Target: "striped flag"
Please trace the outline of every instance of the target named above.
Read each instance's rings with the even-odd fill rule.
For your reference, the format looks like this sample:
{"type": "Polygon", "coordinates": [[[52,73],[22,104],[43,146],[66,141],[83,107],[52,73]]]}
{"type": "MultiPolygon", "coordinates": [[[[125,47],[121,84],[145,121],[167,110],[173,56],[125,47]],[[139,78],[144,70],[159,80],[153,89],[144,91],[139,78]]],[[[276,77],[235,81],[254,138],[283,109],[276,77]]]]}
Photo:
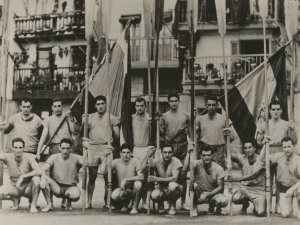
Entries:
{"type": "MultiPolygon", "coordinates": [[[[264,105],[265,81],[264,63],[262,63],[249,74],[235,85],[233,88],[228,91],[228,99],[229,117],[232,122],[235,129],[241,140],[248,138],[254,138],[256,130],[256,126],[258,118],[264,105]]],[[[278,99],[281,103],[283,107],[282,119],[288,120],[286,84],[285,67],[285,46],[284,46],[268,59],[268,66],[267,70],[268,82],[268,91],[269,101],[271,100],[278,99]]],[[[225,109],[225,96],[223,95],[220,99],[221,106],[225,109]]]]}
{"type": "MultiPolygon", "coordinates": [[[[96,74],[91,79],[89,87],[89,102],[94,102],[93,99],[98,96],[101,95],[107,96],[108,90],[111,98],[110,101],[110,107],[109,112],[114,115],[121,118],[121,128],[125,142],[133,146],[132,127],[132,116],[130,104],[131,102],[131,76],[130,72],[131,68],[130,47],[130,38],[129,34],[130,26],[128,23],[115,44],[113,45],[110,53],[109,68],[109,80],[107,74],[107,70],[106,57],[101,63],[100,68],[96,74]]],[[[80,121],[84,111],[83,107],[84,105],[82,100],[75,103],[73,108],[71,108],[72,114],[80,121]]],[[[89,113],[95,112],[95,108],[94,104],[89,104],[89,113]]],[[[81,93],[80,95],[82,96],[85,94],[81,93]]]]}

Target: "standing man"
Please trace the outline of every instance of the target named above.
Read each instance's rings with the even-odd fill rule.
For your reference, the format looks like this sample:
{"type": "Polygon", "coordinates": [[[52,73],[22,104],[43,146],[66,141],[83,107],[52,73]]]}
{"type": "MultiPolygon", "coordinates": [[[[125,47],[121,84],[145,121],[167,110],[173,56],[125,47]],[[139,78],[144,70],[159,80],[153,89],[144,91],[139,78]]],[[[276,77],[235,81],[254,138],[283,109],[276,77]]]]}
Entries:
{"type": "MultiPolygon", "coordinates": [[[[43,170],[41,178],[40,186],[42,189],[47,202],[47,206],[41,211],[46,212],[54,209],[53,204],[50,193],[52,193],[58,198],[62,198],[67,200],[65,208],[67,210],[72,210],[71,202],[77,202],[80,198],[80,190],[77,186],[79,180],[78,173],[83,164],[83,157],[79,155],[73,154],[71,153],[72,149],[72,140],[64,138],[60,142],[60,153],[53,154],[46,162],[43,167],[43,170]],[[45,172],[50,169],[51,170],[50,177],[46,176],[45,172]]],[[[83,147],[85,150],[89,147],[88,140],[83,139],[83,147]]]]}
{"type": "Polygon", "coordinates": [[[24,152],[26,153],[30,153],[35,155],[37,151],[38,142],[42,127],[41,128],[41,123],[42,121],[40,117],[35,114],[31,112],[33,106],[31,100],[28,98],[23,98],[21,101],[20,110],[22,111],[18,113],[9,118],[9,122],[8,124],[5,128],[1,125],[0,129],[4,129],[4,134],[9,134],[14,128],[14,137],[19,137],[23,139],[25,143],[24,152]]]}
{"type": "MultiPolygon", "coordinates": [[[[134,139],[133,157],[139,159],[141,162],[145,157],[146,156],[148,149],[149,144],[150,146],[150,130],[149,115],[146,111],[146,100],[143,98],[136,98],[135,103],[136,113],[132,115],[133,141],[134,139]]],[[[145,192],[145,193],[142,197],[142,208],[146,210],[148,209],[148,206],[146,202],[147,192],[145,192]]]]}
{"type": "MultiPolygon", "coordinates": [[[[171,145],[166,145],[162,147],[162,156],[154,159],[150,167],[155,169],[156,176],[152,175],[148,177],[148,182],[158,182],[158,186],[152,191],[151,196],[152,201],[158,202],[159,213],[164,213],[165,211],[163,203],[166,201],[169,202],[170,208],[168,214],[172,215],[176,215],[176,202],[180,197],[182,193],[182,186],[178,183],[178,179],[182,168],[182,164],[180,160],[172,156],[174,152],[171,145]]],[[[144,172],[147,170],[147,162],[149,157],[153,156],[156,150],[153,146],[149,146],[148,152],[142,162],[141,167],[141,171],[144,172]]]]}
{"type": "MultiPolygon", "coordinates": [[[[97,112],[89,115],[88,122],[88,132],[91,146],[90,149],[92,156],[92,162],[88,162],[89,173],[89,177],[87,193],[87,203],[86,208],[88,209],[92,208],[92,198],[95,187],[95,183],[97,176],[98,167],[102,163],[106,156],[106,150],[108,142],[108,127],[107,129],[108,123],[108,118],[110,118],[110,130],[111,144],[113,141],[113,139],[119,139],[120,132],[119,125],[119,119],[113,115],[106,112],[106,101],[107,101],[105,96],[100,95],[95,98],[95,107],[97,112]]],[[[107,190],[107,180],[105,176],[105,190],[107,190]]],[[[85,120],[83,117],[83,124],[85,120]]]]}
{"type": "MultiPolygon", "coordinates": [[[[280,195],[279,206],[280,204],[281,212],[283,217],[288,217],[293,211],[293,197],[297,197],[298,207],[298,212],[297,216],[300,220],[300,158],[295,152],[295,145],[294,140],[290,137],[284,137],[281,141],[282,152],[275,153],[269,156],[270,164],[276,166],[278,188],[280,195]]],[[[265,160],[265,148],[262,148],[260,160],[265,160]]],[[[263,141],[271,141],[267,137],[263,141]]]]}
{"type": "Polygon", "coordinates": [[[207,145],[211,146],[212,150],[212,160],[221,166],[225,169],[225,141],[226,135],[230,135],[231,142],[234,138],[232,130],[230,128],[226,128],[226,120],[225,116],[221,115],[222,114],[217,113],[218,102],[217,98],[213,96],[209,96],[206,100],[206,106],[208,113],[204,115],[197,116],[196,121],[196,130],[199,131],[199,152],[201,152],[201,148],[207,145]]]}
{"type": "Polygon", "coordinates": [[[13,149],[13,153],[0,153],[0,161],[7,165],[8,170],[10,178],[10,183],[6,185],[0,187],[0,198],[4,200],[13,200],[13,205],[12,210],[18,210],[19,206],[18,202],[20,197],[24,197],[28,198],[31,203],[30,208],[30,213],[37,213],[38,211],[36,207],[36,204],[40,189],[39,188],[41,170],[38,164],[35,159],[34,155],[22,152],[24,151],[25,143],[23,139],[17,137],[13,139],[12,144],[13,149]]]}
{"type": "Polygon", "coordinates": [[[38,160],[39,160],[41,156],[40,156],[42,148],[46,141],[47,137],[50,138],[55,134],[55,135],[50,145],[49,154],[48,156],[43,159],[46,160],[53,154],[59,153],[60,147],[60,141],[64,138],[66,138],[72,140],[72,135],[76,135],[77,133],[77,129],[74,120],[74,118],[71,113],[70,109],[67,109],[65,114],[62,113],[63,107],[63,102],[60,98],[55,98],[52,102],[52,108],[53,114],[49,117],[43,120],[42,124],[44,128],[43,129],[42,135],[38,145],[37,155],[36,155],[38,160]],[[56,134],[55,133],[56,129],[58,128],[65,116],[67,117],[62,125],[56,134]]]}
{"type": "MultiPolygon", "coordinates": [[[[176,93],[172,93],[168,95],[168,101],[170,106],[170,110],[162,115],[160,122],[160,132],[164,137],[164,141],[166,145],[174,134],[175,134],[181,129],[187,125],[190,125],[190,120],[188,112],[183,111],[178,108],[180,101],[180,96],[176,93]]],[[[169,143],[172,147],[173,152],[173,156],[179,159],[183,163],[187,153],[188,139],[188,129],[187,129],[179,135],[173,140],[169,143]]],[[[181,169],[180,179],[179,183],[183,184],[183,188],[181,198],[181,209],[189,210],[185,204],[186,198],[186,192],[187,186],[186,179],[187,171],[181,169]]]]}
{"type": "MultiPolygon", "coordinates": [[[[212,146],[205,146],[201,148],[201,160],[194,160],[193,164],[194,174],[194,203],[193,216],[198,216],[198,211],[197,204],[209,204],[209,208],[207,212],[208,215],[216,214],[217,215],[226,214],[221,212],[221,208],[227,207],[228,201],[227,197],[223,194],[224,188],[224,183],[225,171],[221,166],[214,162],[212,162],[212,146]],[[214,210],[216,206],[216,211],[214,210]]],[[[191,152],[195,147],[193,142],[189,143],[189,147],[187,155],[185,159],[183,169],[188,171],[190,164],[190,156],[191,152]]]]}
{"type": "MultiPolygon", "coordinates": [[[[128,209],[129,202],[133,200],[133,206],[130,214],[138,214],[138,205],[140,200],[141,194],[142,182],[144,179],[144,175],[140,171],[140,166],[141,162],[136,158],[132,158],[132,148],[124,142],[121,147],[121,158],[115,159],[111,162],[111,166],[112,170],[116,172],[118,183],[118,187],[113,192],[111,198],[116,201],[123,203],[122,211],[126,212],[128,209]]],[[[106,151],[106,156],[100,167],[100,174],[107,174],[107,158],[109,154],[112,154],[113,148],[109,146],[106,151]]]]}
{"type": "Polygon", "coordinates": [[[238,163],[241,169],[242,176],[236,177],[232,175],[227,178],[229,180],[235,182],[240,182],[241,180],[241,185],[237,191],[233,194],[232,199],[233,203],[243,205],[240,214],[247,214],[247,209],[249,206],[249,202],[253,203],[254,208],[253,212],[260,217],[265,216],[266,210],[265,182],[265,165],[259,159],[259,155],[255,154],[256,148],[255,141],[251,139],[245,139],[243,142],[243,147],[245,154],[238,154],[232,153],[231,155],[232,161],[238,163]]]}
{"type": "MultiPolygon", "coordinates": [[[[270,155],[276,153],[281,152],[282,150],[281,145],[281,141],[283,138],[288,136],[292,138],[294,143],[298,141],[296,132],[294,128],[294,122],[292,121],[287,122],[287,121],[281,119],[282,107],[279,101],[275,100],[270,103],[269,109],[271,117],[269,121],[269,135],[270,139],[269,146],[270,155]]],[[[257,142],[260,147],[264,144],[262,143],[264,136],[266,132],[266,123],[264,122],[258,125],[257,130],[258,134],[257,135],[257,142]]],[[[271,173],[270,177],[271,197],[273,194],[273,187],[272,189],[274,179],[276,176],[276,170],[275,166],[270,167],[270,173],[271,173]]],[[[278,191],[276,187],[276,202],[275,213],[281,213],[279,202],[280,196],[279,189],[278,191]]]]}

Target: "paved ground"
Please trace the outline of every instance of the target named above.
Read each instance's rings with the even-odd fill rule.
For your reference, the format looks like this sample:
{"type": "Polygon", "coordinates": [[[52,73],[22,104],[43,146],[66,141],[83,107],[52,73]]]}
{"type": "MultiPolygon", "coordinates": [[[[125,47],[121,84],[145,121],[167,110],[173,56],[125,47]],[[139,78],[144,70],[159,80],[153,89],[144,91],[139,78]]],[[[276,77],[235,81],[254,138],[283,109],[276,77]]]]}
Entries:
{"type": "MultiPolygon", "coordinates": [[[[268,224],[277,225],[288,224],[290,225],[295,224],[299,225],[300,221],[295,217],[297,210],[296,203],[294,202],[294,214],[291,218],[285,219],[278,215],[272,214],[270,219],[266,218],[258,218],[252,215],[252,206],[250,206],[248,210],[249,214],[241,217],[238,213],[241,207],[234,205],[233,209],[234,215],[233,217],[227,216],[208,216],[204,213],[207,209],[207,205],[199,206],[200,214],[198,217],[190,218],[187,211],[178,210],[176,216],[164,215],[158,215],[157,213],[153,213],[149,217],[145,212],[141,212],[137,215],[132,216],[127,213],[122,213],[116,209],[111,213],[104,209],[103,208],[103,179],[100,175],[97,181],[93,204],[94,209],[82,212],[81,207],[81,200],[73,204],[73,211],[69,212],[60,209],[60,204],[61,200],[54,197],[54,211],[47,213],[40,212],[36,214],[32,214],[28,213],[28,199],[22,198],[20,206],[22,207],[17,211],[10,210],[11,202],[9,201],[3,201],[3,208],[0,212],[0,225],[61,225],[59,224],[70,225],[85,224],[92,225],[96,224],[107,225],[111,224],[116,225],[122,224],[126,225],[139,224],[158,224],[163,225],[200,224],[219,225],[230,224],[268,224]]],[[[46,201],[42,195],[38,198],[38,203],[42,208],[46,206],[46,201]]],[[[8,182],[8,176],[5,170],[4,182],[8,182]]],[[[234,184],[235,190],[238,186],[238,184],[234,184]]],[[[177,209],[180,205],[180,201],[178,201],[177,209]]],[[[229,212],[229,206],[225,209],[229,212]]]]}

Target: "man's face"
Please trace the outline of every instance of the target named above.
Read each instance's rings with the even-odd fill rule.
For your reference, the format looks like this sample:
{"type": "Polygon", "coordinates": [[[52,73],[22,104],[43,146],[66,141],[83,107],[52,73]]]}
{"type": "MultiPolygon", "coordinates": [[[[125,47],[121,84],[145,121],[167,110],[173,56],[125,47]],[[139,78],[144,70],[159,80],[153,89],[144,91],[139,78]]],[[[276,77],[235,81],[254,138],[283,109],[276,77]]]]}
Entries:
{"type": "Polygon", "coordinates": [[[30,114],[32,109],[32,106],[30,102],[26,102],[22,101],[20,108],[23,114],[26,116],[30,114]]]}
{"type": "Polygon", "coordinates": [[[282,109],[281,110],[280,105],[271,105],[270,113],[271,117],[271,118],[276,119],[280,118],[281,117],[282,109]]]}
{"type": "Polygon", "coordinates": [[[206,107],[208,111],[209,114],[215,114],[217,109],[217,102],[214,100],[208,100],[206,103],[206,107]]]}
{"type": "Polygon", "coordinates": [[[98,100],[95,105],[95,109],[96,108],[98,113],[103,114],[105,113],[106,109],[106,103],[102,100],[98,100]]]}
{"type": "Polygon", "coordinates": [[[204,164],[208,164],[211,163],[212,159],[212,155],[211,150],[207,150],[209,151],[202,151],[201,157],[203,161],[204,164]]]}
{"type": "Polygon", "coordinates": [[[61,115],[62,113],[62,102],[58,101],[59,102],[54,102],[52,106],[52,108],[53,114],[57,115],[61,115]]]}
{"type": "Polygon", "coordinates": [[[140,101],[142,102],[136,102],[135,105],[136,110],[137,114],[143,115],[145,113],[145,109],[146,107],[144,101],[140,101]]]}
{"type": "Polygon", "coordinates": [[[126,162],[128,162],[132,157],[132,153],[129,149],[125,148],[127,149],[122,149],[121,154],[122,159],[126,162]]]}
{"type": "Polygon", "coordinates": [[[68,143],[61,143],[60,148],[61,153],[63,157],[64,159],[65,157],[65,159],[69,157],[71,152],[71,145],[68,143]]]}
{"type": "Polygon", "coordinates": [[[171,97],[169,101],[170,108],[173,110],[174,110],[178,109],[179,101],[180,100],[176,97],[171,97]]]}
{"type": "Polygon", "coordinates": [[[22,157],[23,153],[24,147],[22,142],[14,142],[13,147],[13,151],[16,157],[22,157]]]}
{"type": "Polygon", "coordinates": [[[170,147],[164,147],[162,151],[162,156],[164,161],[169,162],[171,161],[173,154],[172,148],[170,147]]]}
{"type": "Polygon", "coordinates": [[[253,143],[244,143],[243,148],[244,146],[244,151],[248,158],[249,157],[250,157],[254,155],[255,153],[255,149],[252,144],[253,143]]]}
{"type": "Polygon", "coordinates": [[[294,147],[291,141],[286,141],[288,142],[282,142],[282,149],[286,157],[290,157],[294,152],[294,147]]]}

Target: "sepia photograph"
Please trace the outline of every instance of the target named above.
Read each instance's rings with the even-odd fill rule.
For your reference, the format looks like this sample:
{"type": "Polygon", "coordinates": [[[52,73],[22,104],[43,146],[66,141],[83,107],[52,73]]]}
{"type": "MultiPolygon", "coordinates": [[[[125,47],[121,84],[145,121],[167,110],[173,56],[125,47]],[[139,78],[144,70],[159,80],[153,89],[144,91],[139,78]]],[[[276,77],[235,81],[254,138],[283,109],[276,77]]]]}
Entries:
{"type": "Polygon", "coordinates": [[[300,221],[300,117],[300,0],[0,0],[0,225],[86,225],[144,225],[149,224],[170,225],[281,224],[298,225],[300,221]]]}

